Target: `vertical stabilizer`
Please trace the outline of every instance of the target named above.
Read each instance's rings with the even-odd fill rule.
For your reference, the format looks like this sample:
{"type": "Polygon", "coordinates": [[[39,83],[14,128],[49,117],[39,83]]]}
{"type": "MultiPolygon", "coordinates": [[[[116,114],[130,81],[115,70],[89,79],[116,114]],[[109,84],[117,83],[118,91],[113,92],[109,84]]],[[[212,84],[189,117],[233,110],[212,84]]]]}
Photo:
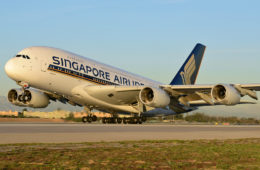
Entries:
{"type": "Polygon", "coordinates": [[[196,44],[195,48],[193,49],[191,53],[182,66],[174,78],[171,82],[170,85],[190,85],[195,84],[196,79],[198,74],[203,57],[206,48],[207,47],[201,44],[196,44]]]}

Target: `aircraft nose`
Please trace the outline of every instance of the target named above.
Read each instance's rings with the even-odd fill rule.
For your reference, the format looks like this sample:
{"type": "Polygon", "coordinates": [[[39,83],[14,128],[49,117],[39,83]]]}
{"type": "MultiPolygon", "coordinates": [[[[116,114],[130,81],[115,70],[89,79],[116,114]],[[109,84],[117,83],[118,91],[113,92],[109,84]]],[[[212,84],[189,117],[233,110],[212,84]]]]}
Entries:
{"type": "Polygon", "coordinates": [[[13,78],[15,74],[15,63],[14,59],[10,59],[5,65],[5,71],[7,75],[11,78],[13,78]]]}

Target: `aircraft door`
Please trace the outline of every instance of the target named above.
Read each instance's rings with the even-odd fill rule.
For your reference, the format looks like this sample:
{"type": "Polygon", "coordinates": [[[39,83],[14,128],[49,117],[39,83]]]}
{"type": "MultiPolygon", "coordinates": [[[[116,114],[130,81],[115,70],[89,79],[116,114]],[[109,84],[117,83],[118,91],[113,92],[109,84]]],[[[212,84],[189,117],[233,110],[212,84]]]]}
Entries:
{"type": "Polygon", "coordinates": [[[48,65],[46,61],[41,61],[41,70],[42,72],[46,72],[48,67],[48,65]]]}

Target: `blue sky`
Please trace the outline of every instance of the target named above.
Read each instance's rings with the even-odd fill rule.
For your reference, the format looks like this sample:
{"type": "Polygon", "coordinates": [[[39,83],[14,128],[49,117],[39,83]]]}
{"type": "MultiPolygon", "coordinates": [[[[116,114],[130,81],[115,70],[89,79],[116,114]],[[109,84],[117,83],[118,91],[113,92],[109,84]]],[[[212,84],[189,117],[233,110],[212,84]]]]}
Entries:
{"type": "Polygon", "coordinates": [[[11,87],[16,87],[15,83],[8,79],[4,72],[4,66],[5,62],[23,48],[37,45],[52,46],[68,50],[82,55],[162,82],[168,84],[175,74],[196,43],[200,42],[206,45],[207,49],[197,82],[201,84],[224,83],[260,83],[260,30],[260,0],[220,0],[216,1],[202,0],[100,0],[46,0],[42,1],[24,0],[13,0],[11,1],[1,1],[0,10],[0,77],[1,81],[0,95],[5,95],[11,87]]]}

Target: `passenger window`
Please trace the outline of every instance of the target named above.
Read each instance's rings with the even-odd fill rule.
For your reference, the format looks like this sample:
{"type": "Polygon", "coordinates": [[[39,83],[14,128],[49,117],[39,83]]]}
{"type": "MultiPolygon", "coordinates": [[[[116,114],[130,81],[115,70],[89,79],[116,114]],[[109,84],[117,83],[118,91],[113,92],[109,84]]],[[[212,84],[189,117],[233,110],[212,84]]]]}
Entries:
{"type": "Polygon", "coordinates": [[[16,57],[21,57],[21,55],[16,55],[16,57]]]}
{"type": "Polygon", "coordinates": [[[26,57],[27,59],[31,59],[30,58],[27,54],[26,57]]]}
{"type": "Polygon", "coordinates": [[[26,56],[24,55],[21,56],[26,59],[26,56]]]}

